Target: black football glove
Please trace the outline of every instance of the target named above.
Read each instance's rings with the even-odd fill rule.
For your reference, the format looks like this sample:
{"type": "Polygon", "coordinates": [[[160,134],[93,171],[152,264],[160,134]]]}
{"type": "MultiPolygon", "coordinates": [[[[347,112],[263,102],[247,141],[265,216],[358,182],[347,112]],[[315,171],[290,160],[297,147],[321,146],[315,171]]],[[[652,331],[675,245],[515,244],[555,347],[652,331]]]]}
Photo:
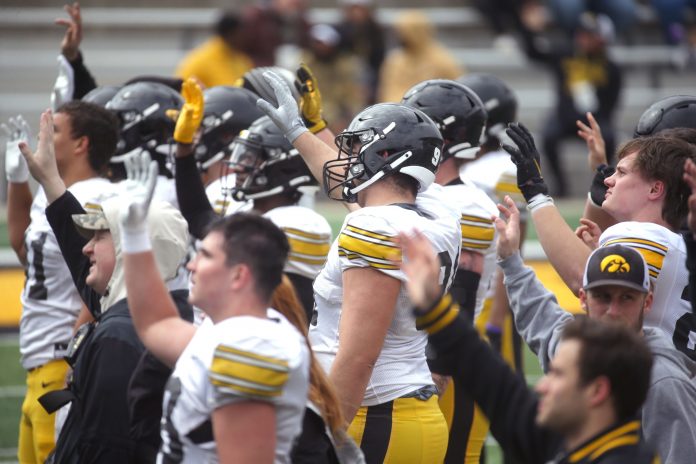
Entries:
{"type": "Polygon", "coordinates": [[[541,173],[540,160],[540,155],[535,145],[533,137],[526,127],[519,123],[509,123],[506,133],[518,147],[516,147],[503,143],[502,148],[509,153],[513,162],[517,167],[517,184],[525,199],[528,202],[534,197],[539,194],[548,195],[548,188],[541,173]]]}
{"type": "Polygon", "coordinates": [[[608,189],[608,188],[604,183],[605,179],[613,175],[615,171],[614,167],[602,164],[598,166],[590,187],[589,195],[591,202],[596,206],[600,208],[605,199],[605,195],[608,189]]]}

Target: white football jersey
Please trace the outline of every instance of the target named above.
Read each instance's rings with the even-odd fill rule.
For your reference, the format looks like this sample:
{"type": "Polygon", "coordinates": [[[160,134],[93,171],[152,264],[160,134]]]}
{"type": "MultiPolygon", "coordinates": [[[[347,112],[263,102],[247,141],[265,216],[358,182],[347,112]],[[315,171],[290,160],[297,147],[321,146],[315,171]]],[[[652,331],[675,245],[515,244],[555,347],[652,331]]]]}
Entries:
{"type": "Polygon", "coordinates": [[[619,223],[606,229],[599,238],[599,246],[605,246],[619,244],[629,246],[640,252],[646,261],[654,288],[654,298],[651,311],[645,316],[644,325],[660,328],[672,339],[676,347],[692,358],[696,360],[696,326],[688,295],[688,271],[686,267],[686,249],[682,236],[658,224],[643,222],[628,221],[619,223]]]}
{"type": "Polygon", "coordinates": [[[461,183],[442,186],[449,204],[458,205],[460,209],[461,249],[481,254],[484,258],[483,269],[476,295],[476,314],[480,313],[496,267],[496,243],[497,233],[491,216],[498,216],[498,211],[496,205],[485,192],[470,181],[465,179],[461,183]]]}
{"type": "MultiPolygon", "coordinates": [[[[258,401],[272,403],[276,411],[276,424],[275,463],[289,463],[291,450],[294,442],[301,432],[309,382],[309,350],[303,336],[278,312],[269,308],[268,319],[245,316],[235,317],[213,324],[209,318],[205,319],[179,358],[165,389],[161,427],[162,443],[157,463],[218,463],[217,450],[213,434],[212,415],[215,409],[235,402],[258,401]]],[[[236,437],[226,437],[232,441],[236,437]]]]}
{"type": "Polygon", "coordinates": [[[274,208],[263,215],[284,231],[288,239],[290,250],[284,271],[306,277],[313,280],[319,274],[325,263],[331,244],[331,227],[325,218],[311,209],[301,206],[294,205],[274,208]]]}
{"type": "MultiPolygon", "coordinates": [[[[400,266],[389,259],[401,253],[393,239],[400,231],[409,232],[415,229],[422,231],[429,239],[438,253],[443,265],[440,279],[449,289],[458,260],[461,237],[459,222],[460,213],[449,208],[439,186],[434,186],[418,196],[416,207],[397,205],[366,207],[351,213],[346,216],[341,232],[331,247],[326,265],[316,279],[314,285],[316,312],[309,334],[313,350],[325,371],[329,372],[339,348],[339,326],[342,310],[343,297],[342,274],[345,270],[356,267],[375,269],[403,282],[407,279],[400,266]]],[[[387,402],[421,387],[432,384],[432,378],[426,361],[425,350],[428,334],[416,330],[411,305],[403,284],[397,299],[395,312],[367,387],[362,405],[371,406],[387,402]]],[[[370,292],[369,287],[360,291],[370,292]]]]}
{"type": "MultiPolygon", "coordinates": [[[[34,198],[30,212],[31,221],[25,233],[24,241],[27,252],[27,265],[25,286],[21,294],[22,312],[20,323],[20,349],[22,366],[27,370],[63,356],[68,343],[72,336],[73,327],[82,305],[82,300],[78,293],[45,213],[47,202],[43,189],[39,188],[34,198]]],[[[115,185],[102,178],[93,178],[75,183],[68,189],[82,205],[92,201],[98,203],[115,193],[115,185]]]]}
{"type": "Polygon", "coordinates": [[[517,170],[508,153],[501,149],[496,151],[487,153],[475,160],[468,163],[464,164],[460,172],[462,178],[471,181],[478,187],[487,193],[490,198],[495,202],[501,202],[505,195],[510,195],[522,214],[526,209],[526,202],[517,185],[517,170]]]}

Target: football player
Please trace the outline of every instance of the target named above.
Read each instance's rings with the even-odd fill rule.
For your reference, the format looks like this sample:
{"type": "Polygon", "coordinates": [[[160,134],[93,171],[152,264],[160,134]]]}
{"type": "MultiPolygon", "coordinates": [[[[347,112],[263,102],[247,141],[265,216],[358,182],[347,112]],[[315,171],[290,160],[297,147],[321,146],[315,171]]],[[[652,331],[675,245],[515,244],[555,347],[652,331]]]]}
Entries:
{"type": "Polygon", "coordinates": [[[203,309],[208,317],[198,328],[179,318],[167,289],[159,274],[149,243],[147,220],[149,204],[153,194],[157,167],[145,157],[129,161],[139,162],[137,179],[126,192],[125,203],[120,215],[120,227],[123,240],[124,265],[129,304],[136,329],[145,346],[164,362],[175,367],[165,394],[162,427],[162,446],[158,462],[267,462],[288,463],[292,445],[300,433],[309,382],[309,350],[302,335],[276,311],[269,317],[268,305],[273,291],[280,282],[289,247],[286,237],[270,220],[251,213],[238,213],[219,220],[211,226],[189,268],[192,273],[191,303],[203,309]]]}
{"type": "Polygon", "coordinates": [[[390,259],[401,254],[395,239],[398,232],[416,227],[429,236],[436,245],[442,264],[442,282],[448,288],[453,280],[461,242],[460,213],[447,206],[437,186],[431,187],[441,155],[442,137],[435,123],[420,110],[397,104],[378,104],[363,110],[337,138],[339,154],[308,130],[302,121],[297,105],[284,81],[270,72],[265,77],[274,90],[279,107],[260,99],[258,104],[291,141],[315,174],[321,172],[325,190],[331,199],[356,203],[360,208],[346,216],[339,236],[332,245],[326,264],[314,283],[316,310],[310,329],[311,346],[336,387],[347,420],[351,421],[349,432],[363,450],[367,462],[438,462],[444,459],[447,443],[447,426],[437,403],[438,396],[425,357],[426,337],[414,327],[410,314],[410,305],[403,284],[405,276],[390,259]]]}
{"type": "MultiPolygon", "coordinates": [[[[467,313],[473,322],[475,312],[480,312],[495,269],[495,230],[491,217],[498,215],[496,206],[486,193],[471,182],[460,178],[460,168],[477,155],[487,115],[483,103],[472,90],[459,83],[448,80],[428,80],[416,85],[407,91],[402,100],[403,104],[419,109],[432,118],[440,130],[444,141],[440,164],[436,173],[435,182],[443,186],[449,203],[460,207],[460,221],[462,241],[460,258],[450,292],[458,303],[467,313]]],[[[445,462],[463,462],[478,463],[487,431],[487,425],[480,415],[475,415],[473,400],[457,385],[440,386],[442,395],[440,405],[450,428],[450,438],[445,462]]],[[[430,362],[431,370],[437,374],[437,363],[430,362]]]]}
{"type": "MultiPolygon", "coordinates": [[[[696,360],[696,316],[692,312],[686,289],[688,284],[688,273],[685,265],[686,253],[683,239],[677,232],[687,218],[689,188],[682,178],[684,162],[688,159],[696,159],[696,147],[682,140],[658,134],[631,140],[618,151],[616,172],[604,181],[608,188],[602,208],[619,223],[606,229],[598,239],[599,246],[622,244],[630,246],[641,252],[648,264],[654,287],[653,311],[645,318],[645,326],[661,328],[672,340],[677,349],[696,360]]],[[[523,126],[513,125],[507,131],[518,147],[504,146],[518,167],[517,182],[526,200],[541,243],[550,261],[565,283],[576,293],[581,288],[583,267],[591,250],[570,228],[554,205],[541,173],[538,154],[531,134],[523,126]]]]}
{"type": "MultiPolygon", "coordinates": [[[[20,153],[17,142],[27,143],[30,137],[28,125],[19,117],[10,123],[10,137],[7,145],[5,162],[8,185],[8,231],[11,245],[26,270],[26,282],[21,296],[22,304],[19,338],[22,365],[27,372],[27,391],[22,407],[19,436],[18,457],[21,463],[43,463],[54,446],[54,415],[47,413],[36,400],[44,394],[63,387],[69,366],[63,359],[83,304],[69,272],[45,213],[48,204],[43,190],[39,189],[33,197],[28,184],[29,172],[26,162],[20,153]]],[[[97,105],[74,100],[61,106],[52,118],[55,134],[53,142],[60,176],[71,193],[83,204],[96,201],[114,191],[113,185],[104,177],[109,159],[116,149],[118,123],[113,115],[97,105]]],[[[90,318],[85,310],[81,319],[90,318]]]]}

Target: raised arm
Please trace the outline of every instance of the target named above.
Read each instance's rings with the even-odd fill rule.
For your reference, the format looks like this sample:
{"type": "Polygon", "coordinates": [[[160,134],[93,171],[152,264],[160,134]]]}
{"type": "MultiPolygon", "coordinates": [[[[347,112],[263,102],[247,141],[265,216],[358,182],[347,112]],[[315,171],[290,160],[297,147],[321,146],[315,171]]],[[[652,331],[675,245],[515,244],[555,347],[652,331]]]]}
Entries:
{"type": "Polygon", "coordinates": [[[518,186],[528,204],[528,208],[536,229],[538,237],[544,251],[552,265],[569,288],[576,294],[581,286],[584,266],[591,251],[582,240],[578,238],[559,212],[548,193],[548,189],[541,173],[540,157],[531,134],[523,125],[512,123],[506,132],[518,147],[504,144],[503,148],[511,155],[511,159],[517,165],[517,178],[518,186]]]}
{"type": "Polygon", "coordinates": [[[173,366],[195,333],[195,327],[181,318],[165,284],[160,275],[150,243],[147,224],[148,211],[157,180],[157,165],[145,151],[142,155],[130,157],[126,161],[127,179],[124,183],[124,193],[119,215],[125,278],[128,304],[135,328],[142,342],[156,357],[169,366],[173,366]]]}
{"type": "Polygon", "coordinates": [[[184,105],[177,119],[174,135],[174,139],[177,143],[176,152],[176,158],[175,181],[177,197],[182,214],[189,224],[189,231],[194,238],[202,239],[207,226],[218,217],[209,202],[193,155],[195,146],[194,141],[204,113],[204,102],[201,88],[194,79],[188,78],[182,85],[182,95],[185,101],[184,105]]]}
{"type": "Polygon", "coordinates": [[[64,5],[64,9],[69,15],[69,19],[61,18],[55,19],[55,24],[65,27],[65,33],[61,42],[61,54],[65,59],[65,63],[70,69],[63,69],[62,74],[71,78],[71,88],[70,97],[66,101],[73,99],[80,99],[90,91],[97,87],[96,81],[84,64],[83,58],[79,48],[82,40],[82,22],[80,6],[78,2],[64,5]]]}
{"type": "Polygon", "coordinates": [[[24,241],[24,235],[30,223],[30,211],[33,198],[28,184],[29,172],[26,162],[20,153],[19,142],[28,143],[31,137],[29,126],[20,114],[15,118],[10,118],[7,124],[0,125],[1,130],[7,138],[5,153],[5,171],[7,183],[7,221],[10,244],[21,263],[26,266],[26,257],[27,253],[24,241]]]}

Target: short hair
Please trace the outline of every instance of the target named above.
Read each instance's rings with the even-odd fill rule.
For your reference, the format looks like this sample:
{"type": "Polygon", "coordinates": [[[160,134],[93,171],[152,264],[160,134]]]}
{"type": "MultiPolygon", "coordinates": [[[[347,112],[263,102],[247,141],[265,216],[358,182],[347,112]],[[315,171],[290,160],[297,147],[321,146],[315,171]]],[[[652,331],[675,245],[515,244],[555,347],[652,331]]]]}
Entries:
{"type": "Polygon", "coordinates": [[[392,184],[395,187],[407,193],[411,194],[415,197],[419,190],[419,184],[418,180],[411,176],[400,172],[393,172],[391,173],[383,179],[387,180],[388,179],[392,184]]]}
{"type": "Polygon", "coordinates": [[[115,153],[119,135],[119,123],[117,117],[110,111],[98,105],[89,102],[74,100],[61,105],[55,112],[65,114],[70,118],[72,138],[87,137],[89,141],[88,160],[90,166],[97,174],[105,174],[111,156],[115,153]]]}
{"type": "Polygon", "coordinates": [[[682,178],[684,164],[687,158],[696,161],[696,147],[679,138],[664,135],[660,133],[656,135],[637,138],[629,141],[620,148],[617,154],[619,160],[633,153],[637,153],[634,163],[635,167],[644,179],[662,181],[665,188],[665,198],[662,208],[662,217],[673,229],[678,229],[685,219],[688,213],[687,200],[692,191],[682,178]]]}
{"type": "Polygon", "coordinates": [[[645,401],[649,387],[653,360],[651,351],[640,334],[618,323],[594,320],[584,316],[577,316],[575,320],[565,327],[562,336],[562,340],[578,340],[581,346],[578,358],[578,371],[581,385],[585,385],[602,376],[607,378],[611,386],[611,396],[617,420],[627,420],[636,415],[645,401]]]}
{"type": "Polygon", "coordinates": [[[289,251],[289,244],[284,232],[269,220],[253,212],[243,212],[231,215],[213,222],[208,229],[207,233],[216,232],[222,233],[224,241],[223,247],[226,257],[226,265],[230,267],[239,264],[246,264],[250,269],[255,281],[255,285],[258,296],[268,301],[276,287],[280,284],[289,251]]]}
{"type": "Polygon", "coordinates": [[[665,129],[658,132],[660,136],[674,138],[682,140],[692,145],[696,145],[696,128],[678,127],[675,128],[665,129]]]}

